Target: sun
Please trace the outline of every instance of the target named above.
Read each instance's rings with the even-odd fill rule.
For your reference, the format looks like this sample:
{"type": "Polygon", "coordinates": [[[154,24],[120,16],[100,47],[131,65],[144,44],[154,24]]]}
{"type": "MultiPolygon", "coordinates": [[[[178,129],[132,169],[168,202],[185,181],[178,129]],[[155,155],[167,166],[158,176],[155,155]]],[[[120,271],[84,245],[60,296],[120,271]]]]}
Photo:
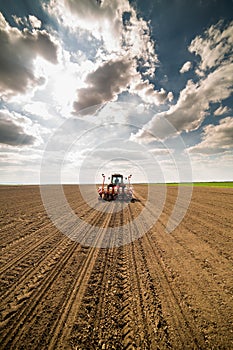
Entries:
{"type": "Polygon", "coordinates": [[[62,107],[64,107],[73,103],[77,94],[77,78],[75,78],[74,74],[68,70],[66,69],[61,69],[63,70],[59,71],[51,77],[51,81],[53,86],[52,93],[53,96],[55,101],[62,107]]]}
{"type": "Polygon", "coordinates": [[[77,89],[84,86],[83,82],[81,78],[78,74],[79,70],[78,65],[71,62],[67,62],[61,61],[57,64],[53,65],[38,57],[35,62],[35,74],[40,77],[46,77],[44,85],[40,88],[43,96],[51,96],[51,104],[55,104],[57,109],[60,113],[65,114],[72,112],[73,103],[77,97],[77,89]]]}

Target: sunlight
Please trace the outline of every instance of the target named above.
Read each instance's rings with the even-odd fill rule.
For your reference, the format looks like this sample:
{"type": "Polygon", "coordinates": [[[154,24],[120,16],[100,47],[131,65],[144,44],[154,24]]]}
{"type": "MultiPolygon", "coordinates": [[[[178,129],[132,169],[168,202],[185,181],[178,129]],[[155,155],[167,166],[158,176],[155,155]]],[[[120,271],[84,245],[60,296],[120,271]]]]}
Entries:
{"type": "Polygon", "coordinates": [[[77,87],[77,80],[73,74],[67,70],[63,70],[55,73],[51,78],[53,82],[53,89],[52,96],[53,94],[55,101],[62,107],[66,107],[64,106],[69,105],[75,100],[77,87]]]}
{"type": "Polygon", "coordinates": [[[59,64],[55,65],[50,64],[42,59],[38,57],[35,62],[36,70],[36,74],[39,76],[46,76],[47,79],[45,85],[42,86],[43,93],[51,96],[53,102],[62,114],[66,114],[71,112],[72,110],[73,101],[76,99],[77,91],[77,87],[84,85],[79,76],[77,75],[79,64],[76,64],[69,61],[69,57],[64,58],[60,60],[59,64]]]}

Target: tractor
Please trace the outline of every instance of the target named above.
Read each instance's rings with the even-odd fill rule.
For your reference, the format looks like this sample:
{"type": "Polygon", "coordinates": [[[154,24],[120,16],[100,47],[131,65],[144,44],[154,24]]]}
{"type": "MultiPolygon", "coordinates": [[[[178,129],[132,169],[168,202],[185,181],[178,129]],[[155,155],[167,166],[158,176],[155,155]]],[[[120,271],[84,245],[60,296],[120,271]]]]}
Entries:
{"type": "Polygon", "coordinates": [[[111,180],[109,184],[105,186],[105,180],[106,176],[102,173],[103,180],[102,187],[101,185],[98,189],[99,199],[105,200],[108,201],[117,200],[129,202],[129,201],[133,202],[134,201],[133,196],[133,187],[130,182],[132,175],[125,177],[125,180],[128,180],[126,184],[124,181],[124,178],[122,174],[113,174],[107,179],[111,180]]]}

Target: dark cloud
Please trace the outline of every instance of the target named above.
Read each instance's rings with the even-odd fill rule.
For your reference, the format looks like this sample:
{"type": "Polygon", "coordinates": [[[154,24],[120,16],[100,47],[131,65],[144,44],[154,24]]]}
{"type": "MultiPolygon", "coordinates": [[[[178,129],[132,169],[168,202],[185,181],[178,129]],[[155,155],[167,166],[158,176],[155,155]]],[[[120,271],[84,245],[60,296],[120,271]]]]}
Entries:
{"type": "Polygon", "coordinates": [[[33,60],[39,55],[52,63],[57,63],[57,46],[51,39],[50,35],[46,31],[34,30],[31,32],[26,28],[22,31],[16,28],[11,27],[0,12],[0,48],[1,46],[0,55],[0,91],[3,96],[11,95],[17,93],[25,93],[28,89],[44,82],[44,78],[35,76],[34,69],[34,64],[33,60]]]}
{"type": "MultiPolygon", "coordinates": [[[[27,134],[23,127],[23,123],[21,126],[20,124],[20,120],[18,124],[16,118],[11,118],[11,116],[9,113],[0,111],[0,143],[12,146],[18,146],[33,145],[36,140],[36,138],[32,135],[27,134]]],[[[22,119],[21,122],[23,121],[22,119]]]]}
{"type": "Polygon", "coordinates": [[[122,58],[121,59],[109,61],[105,63],[101,66],[97,68],[94,72],[88,74],[86,80],[88,87],[84,88],[78,90],[78,100],[74,102],[74,112],[75,114],[84,109],[91,106],[101,104],[115,99],[118,94],[123,91],[127,89],[132,77],[135,72],[132,66],[132,62],[126,59],[122,58]]]}

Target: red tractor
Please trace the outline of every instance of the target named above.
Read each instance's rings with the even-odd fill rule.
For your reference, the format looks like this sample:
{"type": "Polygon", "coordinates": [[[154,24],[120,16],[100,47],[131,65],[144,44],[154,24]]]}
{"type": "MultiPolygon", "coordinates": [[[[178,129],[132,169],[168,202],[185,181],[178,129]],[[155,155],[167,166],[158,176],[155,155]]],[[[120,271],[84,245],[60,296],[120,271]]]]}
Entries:
{"type": "Polygon", "coordinates": [[[133,196],[133,187],[130,182],[131,176],[133,175],[129,175],[129,176],[124,179],[128,180],[126,184],[124,181],[123,175],[119,174],[112,174],[110,179],[110,176],[108,180],[112,179],[108,185],[105,185],[105,176],[106,175],[102,174],[103,178],[103,181],[102,186],[98,187],[99,199],[110,201],[114,200],[129,201],[134,201],[133,196]]]}

